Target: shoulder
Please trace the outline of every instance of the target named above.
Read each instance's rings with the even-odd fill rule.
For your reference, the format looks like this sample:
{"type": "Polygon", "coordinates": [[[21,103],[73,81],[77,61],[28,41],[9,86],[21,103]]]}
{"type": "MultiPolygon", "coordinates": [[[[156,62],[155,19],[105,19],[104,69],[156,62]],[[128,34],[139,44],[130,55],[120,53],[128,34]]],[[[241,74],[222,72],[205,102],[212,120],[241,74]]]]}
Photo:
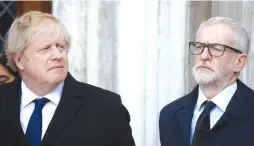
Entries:
{"type": "Polygon", "coordinates": [[[88,103],[92,110],[98,112],[98,115],[107,115],[107,117],[111,117],[111,120],[118,118],[125,117],[123,118],[130,122],[130,116],[128,111],[126,107],[123,104],[120,95],[111,91],[103,89],[99,87],[85,83],[83,83],[79,82],[79,89],[83,91],[83,102],[87,105],[88,103]]]}
{"type": "Polygon", "coordinates": [[[240,92],[238,93],[250,95],[254,95],[254,93],[253,89],[252,89],[244,83],[239,79],[235,82],[237,82],[237,90],[235,90],[240,92]]]}
{"type": "Polygon", "coordinates": [[[81,102],[84,102],[85,105],[89,105],[92,109],[96,109],[96,111],[106,112],[113,111],[119,109],[121,109],[123,105],[121,99],[120,95],[111,91],[105,89],[86,83],[80,82],[75,80],[75,82],[69,83],[71,82],[66,82],[64,89],[67,91],[63,91],[63,94],[67,94],[71,96],[77,96],[82,97],[81,100],[82,98],[81,102]]]}
{"type": "Polygon", "coordinates": [[[169,116],[169,115],[174,113],[179,110],[183,107],[193,103],[196,99],[198,95],[198,86],[196,86],[191,92],[183,96],[172,102],[168,104],[163,107],[160,113],[160,118],[165,116],[169,116]]]}
{"type": "Polygon", "coordinates": [[[121,99],[119,94],[113,92],[105,89],[100,88],[90,84],[81,82],[72,77],[69,73],[65,81],[63,89],[63,94],[67,94],[71,96],[83,96],[86,102],[92,101],[90,102],[103,103],[104,101],[104,105],[108,104],[112,105],[113,104],[117,104],[121,103],[121,99]]]}
{"type": "Polygon", "coordinates": [[[160,117],[162,117],[169,114],[173,113],[179,109],[182,105],[183,104],[185,103],[188,97],[186,94],[185,96],[183,96],[176,100],[171,102],[171,103],[168,104],[163,107],[160,113],[160,117]]]}
{"type": "Polygon", "coordinates": [[[80,88],[80,89],[84,91],[83,94],[86,95],[88,94],[94,98],[102,100],[106,102],[108,101],[109,102],[121,102],[121,98],[120,95],[114,92],[98,87],[90,84],[84,83],[79,82],[80,88]]]}

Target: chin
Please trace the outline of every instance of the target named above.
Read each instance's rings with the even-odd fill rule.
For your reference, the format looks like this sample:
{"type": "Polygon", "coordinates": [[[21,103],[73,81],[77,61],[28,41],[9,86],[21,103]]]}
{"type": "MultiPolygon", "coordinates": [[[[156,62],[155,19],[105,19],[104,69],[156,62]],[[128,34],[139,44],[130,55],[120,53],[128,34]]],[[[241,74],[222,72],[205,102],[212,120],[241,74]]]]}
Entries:
{"type": "Polygon", "coordinates": [[[215,75],[210,73],[205,72],[207,73],[201,72],[197,72],[193,73],[194,78],[197,83],[200,84],[211,84],[215,82],[216,80],[215,75]]]}
{"type": "Polygon", "coordinates": [[[66,73],[57,74],[49,75],[48,80],[50,82],[53,84],[57,83],[58,84],[62,82],[66,79],[67,75],[67,71],[66,73]]]}
{"type": "Polygon", "coordinates": [[[214,80],[209,78],[201,77],[195,77],[195,81],[199,84],[203,85],[210,84],[214,83],[214,80]]]}

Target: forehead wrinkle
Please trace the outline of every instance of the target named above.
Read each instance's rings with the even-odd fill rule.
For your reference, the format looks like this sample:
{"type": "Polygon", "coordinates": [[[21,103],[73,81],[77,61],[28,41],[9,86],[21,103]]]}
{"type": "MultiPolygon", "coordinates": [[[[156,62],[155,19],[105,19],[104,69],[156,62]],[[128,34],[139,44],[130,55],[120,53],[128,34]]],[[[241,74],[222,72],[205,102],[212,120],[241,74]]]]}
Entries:
{"type": "Polygon", "coordinates": [[[58,40],[60,43],[62,39],[63,41],[63,35],[61,33],[60,29],[57,24],[50,24],[49,28],[47,29],[44,28],[46,27],[42,27],[45,25],[41,24],[41,29],[38,30],[36,34],[36,38],[40,37],[39,38],[39,40],[41,43],[45,43],[43,42],[48,43],[57,42],[58,40]]]}
{"type": "Polygon", "coordinates": [[[203,28],[199,31],[197,32],[196,37],[196,41],[203,43],[209,44],[214,43],[218,43],[227,45],[232,46],[232,45],[235,46],[234,41],[231,37],[233,32],[229,27],[223,24],[215,24],[203,28]],[[212,32],[209,34],[207,33],[212,32]]]}

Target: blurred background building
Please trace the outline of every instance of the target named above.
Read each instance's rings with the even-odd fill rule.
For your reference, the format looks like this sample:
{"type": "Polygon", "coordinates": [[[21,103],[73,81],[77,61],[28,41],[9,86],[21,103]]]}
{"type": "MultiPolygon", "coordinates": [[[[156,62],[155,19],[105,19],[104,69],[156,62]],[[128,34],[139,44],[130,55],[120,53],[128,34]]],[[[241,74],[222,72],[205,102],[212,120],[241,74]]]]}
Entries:
{"type": "Polygon", "coordinates": [[[131,124],[135,141],[137,146],[159,146],[158,120],[160,111],[163,106],[189,92],[196,84],[193,79],[191,72],[193,61],[192,57],[188,51],[188,42],[194,40],[195,33],[200,23],[205,20],[213,16],[222,16],[231,17],[240,22],[246,29],[250,37],[250,42],[249,63],[241,75],[240,79],[254,90],[254,72],[253,68],[254,38],[252,35],[254,30],[254,1],[191,1],[163,0],[159,1],[155,0],[118,0],[113,1],[93,0],[55,0],[53,1],[12,1],[8,2],[4,1],[0,1],[0,41],[2,42],[4,35],[8,28],[14,17],[23,13],[29,10],[40,10],[46,12],[52,13],[61,20],[70,32],[73,40],[71,49],[69,55],[70,71],[78,81],[89,83],[118,93],[122,96],[123,103],[129,111],[131,116],[131,124]]]}

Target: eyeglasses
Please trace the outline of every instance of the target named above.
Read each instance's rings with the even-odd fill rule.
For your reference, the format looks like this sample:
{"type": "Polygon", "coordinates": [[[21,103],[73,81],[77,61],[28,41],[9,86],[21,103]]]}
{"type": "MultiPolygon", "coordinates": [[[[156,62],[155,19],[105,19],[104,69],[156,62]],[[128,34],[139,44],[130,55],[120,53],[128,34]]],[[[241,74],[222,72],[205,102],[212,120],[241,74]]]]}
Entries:
{"type": "Polygon", "coordinates": [[[199,42],[189,42],[189,50],[191,54],[198,55],[202,54],[205,48],[208,48],[208,50],[210,54],[210,55],[214,56],[219,57],[223,55],[226,49],[226,48],[234,51],[241,54],[242,52],[232,47],[226,45],[214,43],[215,44],[206,44],[199,42]]]}

